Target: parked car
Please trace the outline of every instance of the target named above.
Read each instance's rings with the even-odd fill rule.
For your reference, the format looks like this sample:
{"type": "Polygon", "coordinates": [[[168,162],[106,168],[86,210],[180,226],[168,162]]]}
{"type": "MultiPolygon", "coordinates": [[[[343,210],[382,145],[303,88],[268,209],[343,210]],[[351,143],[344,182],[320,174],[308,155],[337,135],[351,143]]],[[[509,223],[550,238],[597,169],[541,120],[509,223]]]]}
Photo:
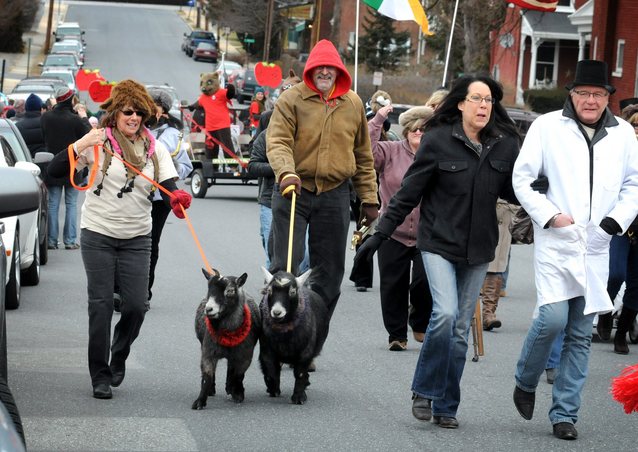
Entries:
{"type": "Polygon", "coordinates": [[[50,53],[75,52],[78,56],[80,61],[84,64],[84,47],[80,41],[73,39],[65,39],[65,40],[54,43],[51,49],[50,53]]]}
{"type": "MultiPolygon", "coordinates": [[[[40,194],[37,182],[29,172],[16,168],[6,168],[0,167],[0,212],[0,252],[3,257],[7,254],[3,239],[4,235],[4,222],[6,217],[13,217],[37,210],[41,203],[40,194]]],[[[0,415],[0,444],[3,450],[21,450],[16,443],[16,439],[12,432],[12,426],[18,434],[23,436],[23,429],[17,406],[8,385],[7,352],[6,317],[5,308],[5,283],[8,270],[6,259],[0,259],[0,320],[0,400],[8,412],[13,422],[13,426],[7,424],[3,414],[0,415]]]]}
{"type": "Polygon", "coordinates": [[[40,162],[40,166],[34,162],[22,137],[16,126],[10,120],[0,119],[0,146],[2,150],[0,157],[0,167],[14,167],[29,170],[37,180],[40,191],[41,204],[38,211],[7,218],[3,220],[5,227],[3,241],[8,251],[5,256],[8,268],[12,268],[6,279],[6,309],[15,309],[19,307],[21,285],[38,285],[40,276],[40,265],[44,265],[48,260],[47,236],[48,230],[48,191],[40,175],[44,165],[54,157],[51,153],[36,153],[36,161],[40,162]]]}
{"type": "Polygon", "coordinates": [[[250,102],[254,95],[256,88],[260,86],[257,82],[254,71],[254,69],[247,69],[244,73],[243,77],[238,77],[235,81],[236,88],[238,93],[237,98],[240,103],[248,101],[250,102]]]}
{"type": "Polygon", "coordinates": [[[207,42],[213,45],[217,50],[217,42],[213,33],[199,30],[196,30],[189,33],[184,33],[184,40],[181,49],[185,52],[187,56],[192,57],[193,53],[197,46],[201,42],[207,42]]]}
{"type": "Polygon", "coordinates": [[[53,33],[55,37],[56,42],[72,37],[80,37],[80,40],[84,46],[85,45],[84,36],[85,32],[81,28],[78,22],[65,22],[58,24],[56,29],[53,33]]]}
{"type": "Polygon", "coordinates": [[[523,138],[524,138],[531,124],[540,114],[535,112],[518,108],[512,107],[506,107],[506,110],[511,119],[515,122],[523,138]]]}
{"type": "Polygon", "coordinates": [[[224,78],[227,83],[232,83],[232,79],[239,74],[243,74],[245,70],[243,66],[239,63],[232,61],[228,60],[224,60],[223,62],[218,63],[214,71],[220,73],[224,78]]]}
{"type": "Polygon", "coordinates": [[[63,68],[54,68],[42,72],[41,75],[43,77],[60,79],[62,81],[71,89],[76,90],[75,77],[72,70],[70,70],[63,68]]]}
{"type": "Polygon", "coordinates": [[[38,64],[42,67],[42,71],[46,71],[54,68],[58,68],[63,67],[72,70],[75,75],[82,66],[84,64],[80,62],[76,54],[70,53],[58,53],[54,54],[50,54],[45,58],[44,62],[38,64]]]}
{"type": "Polygon", "coordinates": [[[32,93],[37,94],[42,100],[44,102],[50,97],[55,97],[55,93],[58,88],[62,88],[66,86],[65,82],[58,78],[41,77],[34,77],[26,78],[18,82],[9,95],[8,98],[16,100],[20,99],[25,100],[32,93]]]}
{"type": "Polygon", "coordinates": [[[194,50],[192,54],[193,60],[198,61],[200,60],[209,61],[216,64],[218,57],[218,51],[215,45],[208,42],[200,42],[194,50]]]}

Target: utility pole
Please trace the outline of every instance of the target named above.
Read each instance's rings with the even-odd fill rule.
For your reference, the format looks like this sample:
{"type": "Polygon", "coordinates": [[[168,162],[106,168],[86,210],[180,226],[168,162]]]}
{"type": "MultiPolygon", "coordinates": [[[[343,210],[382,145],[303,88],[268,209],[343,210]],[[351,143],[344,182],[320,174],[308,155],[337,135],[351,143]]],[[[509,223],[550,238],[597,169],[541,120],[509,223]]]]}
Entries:
{"type": "Polygon", "coordinates": [[[49,11],[47,23],[47,28],[45,41],[44,45],[44,49],[45,53],[48,53],[50,46],[50,40],[52,32],[52,24],[53,12],[55,1],[56,0],[49,0],[49,11]]]}
{"type": "Polygon", "coordinates": [[[268,0],[268,3],[266,19],[266,27],[265,31],[264,44],[263,61],[268,61],[269,57],[270,44],[272,37],[273,16],[274,12],[274,0],[268,0]]]}

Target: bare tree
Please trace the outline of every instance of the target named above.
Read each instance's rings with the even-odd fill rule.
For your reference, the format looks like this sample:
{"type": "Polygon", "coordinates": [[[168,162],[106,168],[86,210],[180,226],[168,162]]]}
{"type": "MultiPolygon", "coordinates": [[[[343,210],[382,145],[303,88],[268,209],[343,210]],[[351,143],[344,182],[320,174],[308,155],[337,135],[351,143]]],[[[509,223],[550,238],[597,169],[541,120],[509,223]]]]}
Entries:
{"type": "Polygon", "coordinates": [[[32,25],[39,6],[38,0],[0,0],[0,52],[10,52],[14,53],[23,51],[24,45],[22,38],[24,32],[28,31],[32,25]]]}

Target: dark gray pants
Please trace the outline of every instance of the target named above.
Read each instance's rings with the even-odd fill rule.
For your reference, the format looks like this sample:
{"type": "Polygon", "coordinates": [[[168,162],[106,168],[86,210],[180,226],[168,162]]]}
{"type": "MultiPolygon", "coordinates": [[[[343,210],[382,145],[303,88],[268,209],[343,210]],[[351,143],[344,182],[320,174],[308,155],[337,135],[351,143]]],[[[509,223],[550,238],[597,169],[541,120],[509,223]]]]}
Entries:
{"type": "MultiPolygon", "coordinates": [[[[296,197],[292,262],[291,269],[297,269],[304,256],[305,248],[305,232],[308,228],[308,241],[311,273],[310,280],[311,288],[322,296],[327,306],[331,318],[340,295],[340,289],[344,273],[346,248],[349,224],[349,202],[350,198],[348,184],[344,183],[334,189],[319,195],[303,189],[301,195],[296,197]]],[[[287,264],[288,242],[291,206],[291,201],[282,197],[276,184],[272,199],[272,220],[270,242],[272,260],[270,269],[272,273],[281,270],[286,270],[287,264]]]]}
{"type": "Polygon", "coordinates": [[[88,360],[90,373],[93,385],[111,382],[111,372],[109,366],[109,354],[111,363],[122,365],[129,355],[131,345],[138,335],[147,309],[145,304],[148,294],[148,285],[151,245],[151,235],[135,237],[131,239],[116,239],[82,228],[81,235],[81,245],[82,257],[87,277],[89,328],[88,360]],[[111,322],[113,314],[113,293],[116,274],[117,274],[121,299],[121,317],[114,329],[112,346],[111,343],[111,322]]]}

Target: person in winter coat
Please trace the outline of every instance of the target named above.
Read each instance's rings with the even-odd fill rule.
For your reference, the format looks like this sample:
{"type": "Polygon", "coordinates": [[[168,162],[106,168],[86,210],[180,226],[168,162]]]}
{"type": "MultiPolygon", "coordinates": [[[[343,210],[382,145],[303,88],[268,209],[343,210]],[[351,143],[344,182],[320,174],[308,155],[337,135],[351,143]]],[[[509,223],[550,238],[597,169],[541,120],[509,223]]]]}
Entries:
{"type": "MultiPolygon", "coordinates": [[[[61,88],[56,94],[56,104],[52,110],[44,113],[41,118],[41,124],[47,150],[55,155],[60,152],[65,152],[67,146],[80,138],[92,129],[87,117],[85,110],[74,111],[74,90],[67,88],[61,88]]],[[[46,175],[45,182],[49,191],[48,210],[48,249],[58,249],[59,224],[58,215],[60,202],[64,190],[65,212],[65,217],[63,233],[63,242],[66,249],[74,250],[79,248],[77,229],[77,203],[78,191],[72,187],[67,176],[56,178],[46,175]]]]}
{"type": "Polygon", "coordinates": [[[254,136],[259,125],[259,120],[262,113],[266,110],[265,105],[265,99],[264,88],[258,87],[255,91],[254,97],[250,105],[249,110],[250,130],[252,135],[254,136]]]}
{"type": "MultiPolygon", "coordinates": [[[[401,351],[407,349],[407,327],[409,323],[412,328],[413,336],[417,342],[423,342],[432,310],[432,299],[420,252],[416,246],[417,234],[419,222],[419,206],[416,206],[395,230],[390,239],[383,242],[378,251],[378,258],[380,277],[380,293],[383,322],[388,334],[389,351],[401,351]]],[[[433,113],[432,109],[424,106],[413,107],[400,115],[399,122],[403,129],[404,140],[398,141],[379,141],[383,125],[392,109],[392,104],[380,108],[368,125],[375,166],[379,179],[379,191],[381,199],[381,215],[385,212],[392,197],[399,189],[405,173],[413,162],[422,137],[425,124],[433,113]]]]}
{"type": "Polygon", "coordinates": [[[308,243],[311,269],[310,287],[325,300],[331,318],[339,298],[345,267],[345,258],[350,218],[350,196],[348,182],[351,178],[362,204],[362,209],[369,225],[378,217],[376,178],[364,107],[360,97],[350,89],[351,79],[334,45],[329,40],[320,40],[310,52],[303,74],[303,81],[282,93],[276,103],[267,132],[267,156],[277,181],[272,198],[272,253],[271,273],[286,269],[292,192],[297,193],[291,268],[298,269],[305,252],[305,236],[308,229],[308,243]]]}
{"type": "Polygon", "coordinates": [[[498,237],[496,202],[499,197],[516,202],[511,183],[511,174],[519,149],[519,133],[501,103],[504,91],[497,82],[486,76],[464,76],[457,80],[448,95],[425,126],[424,134],[414,160],[404,177],[399,191],[393,196],[378,223],[376,233],[364,243],[357,254],[357,259],[372,259],[373,255],[420,203],[420,212],[416,246],[420,250],[433,300],[432,313],[415,371],[412,387],[413,396],[412,413],[417,419],[427,421],[431,419],[442,428],[457,428],[459,424],[456,415],[460,401],[460,382],[465,365],[470,325],[483,281],[489,264],[494,258],[498,237]]]}
{"type": "Polygon", "coordinates": [[[30,94],[27,98],[25,104],[25,113],[22,119],[15,124],[20,132],[33,158],[37,152],[43,152],[47,150],[45,144],[41,123],[41,116],[44,105],[40,97],[35,94],[30,94]]]}
{"type": "MultiPolygon", "coordinates": [[[[174,181],[178,175],[168,150],[144,125],[145,120],[156,114],[156,107],[143,85],[133,80],[122,80],[113,87],[110,97],[99,108],[105,111],[100,121],[104,128],[93,129],[71,144],[77,168],[90,167],[94,172],[82,207],[81,224],[81,251],[87,282],[89,327],[88,350],[88,362],[94,397],[98,399],[112,399],[112,387],[118,387],[124,380],[127,360],[133,343],[139,335],[147,309],[149,269],[151,249],[152,202],[157,186],[150,181],[162,186],[170,195],[162,191],[164,200],[178,218],[185,218],[182,209],[190,206],[191,196],[182,190],[178,190],[174,181]],[[120,319],[114,327],[111,342],[111,328],[114,306],[112,293],[117,278],[122,299],[120,319]]],[[[48,169],[55,176],[69,174],[69,153],[66,149],[56,155],[48,169]]]]}
{"type": "Polygon", "coordinates": [[[580,406],[582,389],[586,380],[594,314],[610,312],[613,306],[606,289],[609,270],[609,247],[612,236],[626,231],[638,213],[638,143],[631,125],[615,117],[607,107],[609,96],[616,90],[608,82],[608,68],[604,61],[582,60],[577,63],[574,81],[568,85],[569,95],[562,110],[551,112],[536,119],[529,129],[514,169],[513,182],[518,200],[534,222],[534,262],[537,293],[537,309],[520,354],[516,369],[513,401],[520,415],[526,419],[532,419],[537,384],[544,370],[554,339],[564,330],[565,336],[554,384],[549,418],[556,438],[570,440],[577,439],[576,423],[580,406]],[[534,191],[529,183],[540,175],[548,177],[549,188],[546,194],[534,191]]]}

